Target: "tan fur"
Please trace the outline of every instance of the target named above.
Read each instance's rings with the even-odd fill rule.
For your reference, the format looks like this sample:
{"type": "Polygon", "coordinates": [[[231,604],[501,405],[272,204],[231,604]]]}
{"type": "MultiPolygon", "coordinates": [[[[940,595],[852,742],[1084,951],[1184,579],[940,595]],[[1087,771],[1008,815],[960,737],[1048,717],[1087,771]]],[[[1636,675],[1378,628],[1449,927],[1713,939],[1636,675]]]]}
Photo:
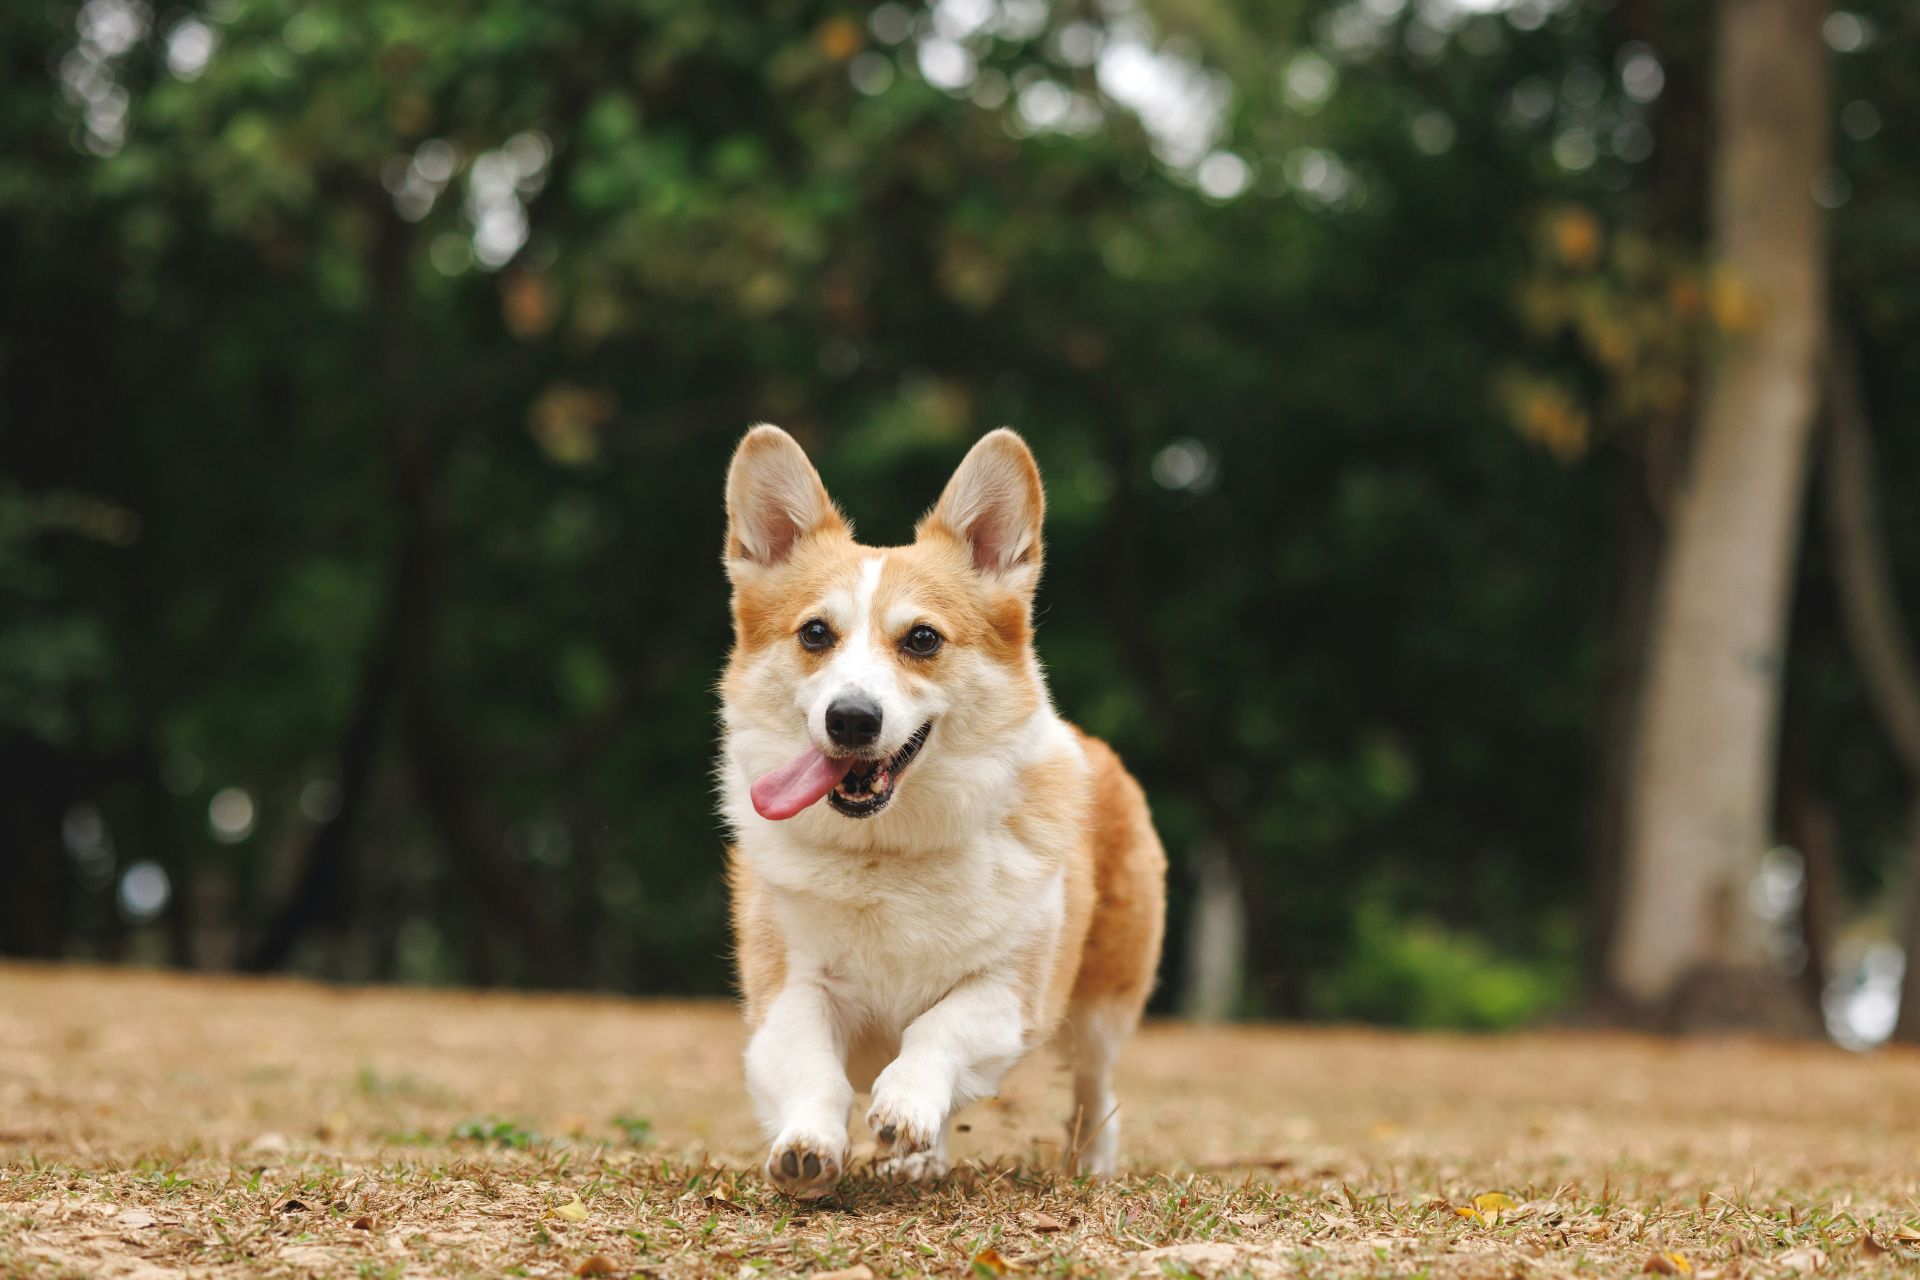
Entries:
{"type": "Polygon", "coordinates": [[[737,646],[750,650],[790,642],[799,625],[808,619],[808,607],[833,584],[854,574],[865,549],[858,545],[844,526],[831,526],[809,534],[799,542],[794,558],[785,564],[758,569],[737,585],[733,604],[737,646]]]}
{"type": "Polygon", "coordinates": [[[1081,743],[1093,767],[1092,824],[1086,843],[1098,894],[1073,993],[1075,1003],[1112,1000],[1129,1009],[1142,1009],[1151,989],[1164,931],[1166,858],[1154,828],[1144,793],[1106,742],[1081,733],[1081,743]],[[1142,966],[1142,957],[1152,957],[1155,962],[1142,966]]]}
{"type": "Polygon", "coordinates": [[[735,961],[748,1028],[758,1028],[768,1002],[786,983],[786,945],[765,894],[735,847],[727,849],[727,876],[730,895],[735,961]]]}
{"type": "Polygon", "coordinates": [[[1091,829],[1092,782],[1082,761],[1059,755],[1023,772],[1020,785],[1026,794],[1047,799],[1024,807],[1013,816],[1014,834],[1033,847],[1059,850],[1065,873],[1065,918],[1057,942],[1052,948],[1035,948],[1023,958],[1024,1014],[1034,1039],[1050,1034],[1066,1014],[1068,1000],[1075,984],[1097,897],[1096,860],[1087,837],[1091,829]]]}

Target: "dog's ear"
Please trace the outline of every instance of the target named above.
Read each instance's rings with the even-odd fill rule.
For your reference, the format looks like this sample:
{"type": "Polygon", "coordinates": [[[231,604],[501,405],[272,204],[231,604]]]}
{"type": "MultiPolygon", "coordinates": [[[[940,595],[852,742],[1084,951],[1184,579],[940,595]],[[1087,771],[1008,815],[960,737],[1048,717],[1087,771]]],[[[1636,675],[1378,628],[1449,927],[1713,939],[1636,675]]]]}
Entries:
{"type": "Polygon", "coordinates": [[[731,461],[726,486],[728,525],[725,556],[730,573],[749,566],[772,566],[787,561],[799,540],[820,531],[851,532],[846,521],[833,504],[816,471],[799,444],[779,427],[763,423],[751,429],[740,443],[731,461]]]}
{"type": "Polygon", "coordinates": [[[1042,530],[1045,502],[1039,469],[1025,441],[1013,431],[1003,427],[984,436],[967,454],[918,532],[952,537],[967,545],[975,569],[1029,594],[1037,586],[1042,562],[1042,530]]]}

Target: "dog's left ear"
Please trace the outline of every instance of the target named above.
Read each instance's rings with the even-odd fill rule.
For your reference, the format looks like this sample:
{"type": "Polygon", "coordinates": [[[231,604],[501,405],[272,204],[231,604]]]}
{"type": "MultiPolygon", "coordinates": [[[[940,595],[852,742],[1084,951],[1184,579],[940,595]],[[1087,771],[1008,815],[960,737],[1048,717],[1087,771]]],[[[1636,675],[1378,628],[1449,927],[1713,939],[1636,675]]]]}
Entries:
{"type": "Polygon", "coordinates": [[[1042,529],[1045,501],[1039,469],[1025,441],[1013,431],[1003,427],[984,436],[967,454],[917,533],[942,533],[967,545],[975,569],[1029,595],[1037,585],[1042,563],[1042,529]]]}

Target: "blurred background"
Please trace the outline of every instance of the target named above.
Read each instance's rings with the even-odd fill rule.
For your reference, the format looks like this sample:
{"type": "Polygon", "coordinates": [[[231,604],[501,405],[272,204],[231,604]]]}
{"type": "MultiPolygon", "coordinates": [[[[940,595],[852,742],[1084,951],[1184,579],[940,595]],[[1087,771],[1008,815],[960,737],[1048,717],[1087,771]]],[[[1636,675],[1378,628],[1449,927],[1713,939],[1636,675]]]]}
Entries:
{"type": "Polygon", "coordinates": [[[1040,647],[1063,710],[1118,747],[1148,788],[1174,867],[1161,1012],[1492,1028],[1565,1017],[1824,1032],[1853,1047],[1920,1032],[1899,1002],[1917,887],[1920,582],[1920,10],[1907,0],[1725,0],[1720,7],[1646,0],[940,0],[932,6],[714,0],[19,2],[0,35],[0,954],[384,981],[720,995],[730,982],[714,801],[715,683],[730,639],[720,554],[724,463],[747,424],[772,419],[797,434],[868,541],[901,542],[974,437],[1001,423],[1026,433],[1050,482],[1040,647]]]}

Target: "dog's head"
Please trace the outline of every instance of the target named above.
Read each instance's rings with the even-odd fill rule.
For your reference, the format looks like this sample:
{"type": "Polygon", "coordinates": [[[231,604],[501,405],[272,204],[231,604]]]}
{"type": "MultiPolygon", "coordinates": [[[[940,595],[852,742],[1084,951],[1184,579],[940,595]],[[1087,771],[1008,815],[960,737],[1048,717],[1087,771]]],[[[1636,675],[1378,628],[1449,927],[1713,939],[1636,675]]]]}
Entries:
{"type": "Polygon", "coordinates": [[[869,844],[880,830],[903,834],[908,823],[940,821],[976,805],[992,788],[1015,786],[1020,740],[1046,708],[1046,693],[1031,647],[1031,609],[1041,569],[1044,499],[1039,472],[1025,443],[1011,430],[993,431],[970,450],[908,547],[860,546],[798,442],[777,427],[762,425],[748,433],[734,455],[726,485],[726,566],[733,588],[734,650],[722,685],[727,745],[724,783],[736,821],[744,820],[743,797],[763,819],[792,820],[811,837],[847,844],[869,844]]]}

